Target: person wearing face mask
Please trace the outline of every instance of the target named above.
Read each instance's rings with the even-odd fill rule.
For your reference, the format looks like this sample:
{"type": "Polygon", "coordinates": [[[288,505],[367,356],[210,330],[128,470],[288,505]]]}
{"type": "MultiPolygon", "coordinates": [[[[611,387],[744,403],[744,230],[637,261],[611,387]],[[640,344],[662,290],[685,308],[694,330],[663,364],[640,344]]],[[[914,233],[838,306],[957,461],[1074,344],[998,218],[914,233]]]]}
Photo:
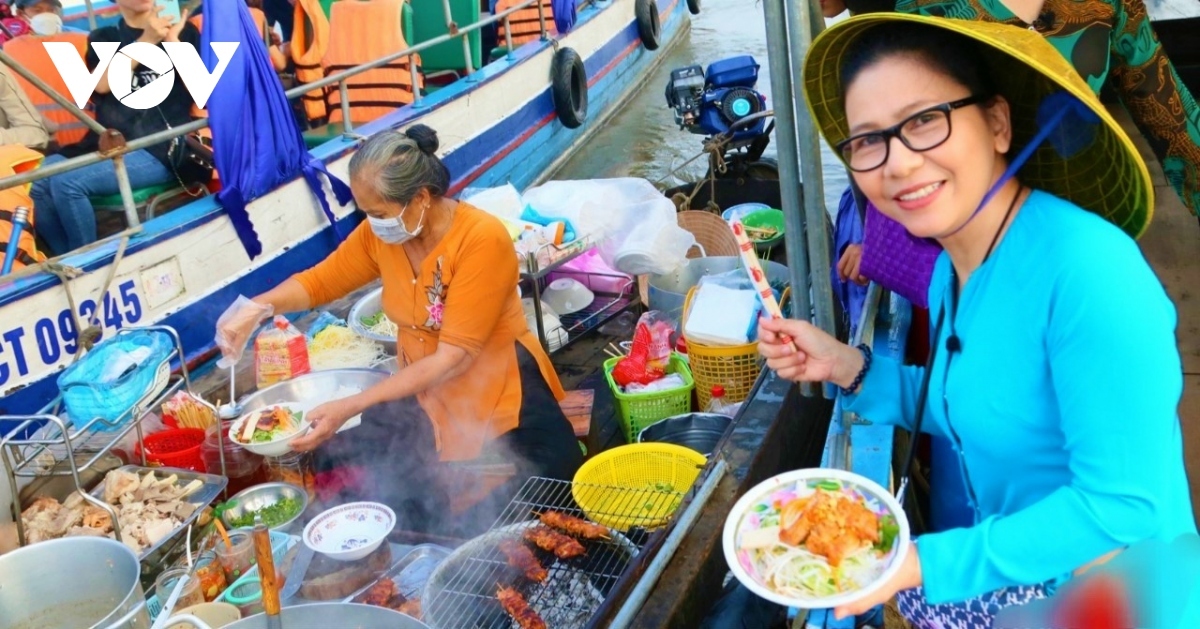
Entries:
{"type": "Polygon", "coordinates": [[[63,8],[60,0],[18,0],[15,4],[16,16],[28,24],[32,33],[41,36],[55,35],[64,32],[86,32],[79,29],[64,27],[63,22],[63,8]]]}
{"type": "MultiPolygon", "coordinates": [[[[368,475],[358,499],[382,501],[404,515],[409,530],[449,530],[438,480],[438,463],[462,462],[493,453],[517,465],[507,490],[514,490],[531,475],[570,480],[583,460],[571,426],[558,404],[565,394],[546,352],[528,327],[517,291],[518,268],[512,241],[499,219],[448,196],[450,172],[437,156],[438,138],[431,128],[418,124],[404,131],[374,134],[350,159],[350,185],[358,207],[368,217],[329,257],[252,300],[277,314],[308,310],[340,298],[381,278],[383,312],[397,327],[398,373],[359,394],[318,406],[307,414],[313,431],[291,443],[294,450],[315,450],[325,469],[352,464],[368,475]],[[361,413],[363,425],[334,436],[347,420],[361,413]]],[[[238,356],[261,319],[257,313],[234,317],[217,335],[224,356],[238,356]]]]}

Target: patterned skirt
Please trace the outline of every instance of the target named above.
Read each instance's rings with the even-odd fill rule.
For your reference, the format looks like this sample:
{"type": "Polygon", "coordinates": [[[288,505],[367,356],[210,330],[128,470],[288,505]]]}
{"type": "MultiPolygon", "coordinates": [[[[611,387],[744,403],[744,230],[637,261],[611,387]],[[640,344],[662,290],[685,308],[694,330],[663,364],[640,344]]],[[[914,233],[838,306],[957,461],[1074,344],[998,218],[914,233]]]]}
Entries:
{"type": "Polygon", "coordinates": [[[1046,584],[1007,587],[965,601],[943,604],[930,604],[925,599],[923,588],[916,588],[899,592],[896,598],[900,614],[918,629],[986,629],[991,628],[997,612],[1006,607],[1023,605],[1035,600],[1049,597],[1051,593],[1046,584]]]}

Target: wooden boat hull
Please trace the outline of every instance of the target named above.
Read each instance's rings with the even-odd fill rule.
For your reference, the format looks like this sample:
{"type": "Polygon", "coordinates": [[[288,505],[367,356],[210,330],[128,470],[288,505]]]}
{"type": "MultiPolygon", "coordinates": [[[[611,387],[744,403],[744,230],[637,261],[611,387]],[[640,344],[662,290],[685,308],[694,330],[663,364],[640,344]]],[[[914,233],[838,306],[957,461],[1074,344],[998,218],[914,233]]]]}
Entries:
{"type": "MultiPolygon", "coordinates": [[[[517,49],[510,60],[494,63],[424,99],[421,106],[407,106],[355,130],[364,136],[420,121],[439,130],[443,158],[454,175],[451,194],[470,186],[491,186],[510,182],[521,189],[541,179],[622,104],[690,25],[684,0],[659,1],[662,46],[656,52],[647,51],[639,40],[633,0],[617,0],[582,8],[572,32],[558,38],[559,45],[573,47],[584,60],[589,86],[589,117],[584,126],[569,130],[556,119],[549,84],[551,62],[555,49],[552,42],[534,42],[517,49]]],[[[129,242],[106,296],[98,296],[114,263],[117,242],[107,242],[61,260],[84,273],[69,283],[81,315],[97,313],[106,333],[131,325],[167,324],[180,332],[189,362],[194,365],[213,356],[213,328],[218,315],[239,295],[254,295],[324,258],[336,245],[335,234],[303,180],[297,179],[250,203],[249,211],[263,244],[264,254],[250,261],[227,218],[213,198],[204,198],[150,221],[129,242]]],[[[0,416],[34,412],[56,396],[55,375],[72,360],[77,349],[66,291],[57,277],[38,271],[25,271],[0,284],[0,416]]],[[[311,151],[343,179],[357,142],[338,138],[311,151]]],[[[341,230],[348,233],[362,218],[352,205],[335,209],[341,230]]]]}

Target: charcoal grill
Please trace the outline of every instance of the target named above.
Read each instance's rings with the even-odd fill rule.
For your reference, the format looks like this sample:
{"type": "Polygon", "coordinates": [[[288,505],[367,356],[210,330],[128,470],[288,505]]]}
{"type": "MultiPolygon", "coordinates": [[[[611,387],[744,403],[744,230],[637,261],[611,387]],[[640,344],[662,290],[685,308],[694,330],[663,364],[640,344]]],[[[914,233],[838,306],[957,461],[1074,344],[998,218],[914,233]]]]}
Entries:
{"type": "MultiPolygon", "coordinates": [[[[636,528],[625,531],[610,530],[610,540],[579,540],[586,550],[586,555],[568,560],[560,560],[550,553],[529,545],[549,574],[544,583],[532,583],[518,570],[510,566],[498,548],[501,540],[514,537],[520,539],[524,529],[538,525],[537,514],[550,509],[587,519],[572,497],[572,482],[534,477],[526,483],[487,532],[460,547],[438,567],[427,582],[422,596],[424,620],[432,629],[510,629],[516,626],[503,610],[495,596],[498,586],[514,587],[552,628],[559,629],[587,629],[599,624],[602,609],[636,577],[653,547],[661,541],[666,529],[650,532],[636,528]]],[[[575,491],[617,492],[620,499],[609,502],[629,511],[626,515],[665,518],[666,514],[653,511],[673,509],[683,498],[663,500],[663,490],[649,487],[643,490],[601,486],[576,486],[575,491]]]]}

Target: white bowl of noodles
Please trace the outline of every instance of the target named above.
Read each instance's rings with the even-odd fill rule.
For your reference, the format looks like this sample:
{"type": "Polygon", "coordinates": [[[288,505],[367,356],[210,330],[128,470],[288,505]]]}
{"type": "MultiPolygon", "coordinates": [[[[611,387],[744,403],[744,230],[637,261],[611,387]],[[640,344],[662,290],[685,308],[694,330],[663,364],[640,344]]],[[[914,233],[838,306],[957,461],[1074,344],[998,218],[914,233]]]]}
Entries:
{"type": "Polygon", "coordinates": [[[900,569],[910,538],[909,527],[901,506],[892,495],[870,479],[844,470],[816,468],[792,471],[775,476],[751,488],[735,505],[726,520],[723,537],[724,556],[734,576],[753,593],[780,605],[808,609],[829,609],[858,600],[881,586],[900,569]],[[834,508],[849,526],[839,526],[827,515],[834,508]]]}

